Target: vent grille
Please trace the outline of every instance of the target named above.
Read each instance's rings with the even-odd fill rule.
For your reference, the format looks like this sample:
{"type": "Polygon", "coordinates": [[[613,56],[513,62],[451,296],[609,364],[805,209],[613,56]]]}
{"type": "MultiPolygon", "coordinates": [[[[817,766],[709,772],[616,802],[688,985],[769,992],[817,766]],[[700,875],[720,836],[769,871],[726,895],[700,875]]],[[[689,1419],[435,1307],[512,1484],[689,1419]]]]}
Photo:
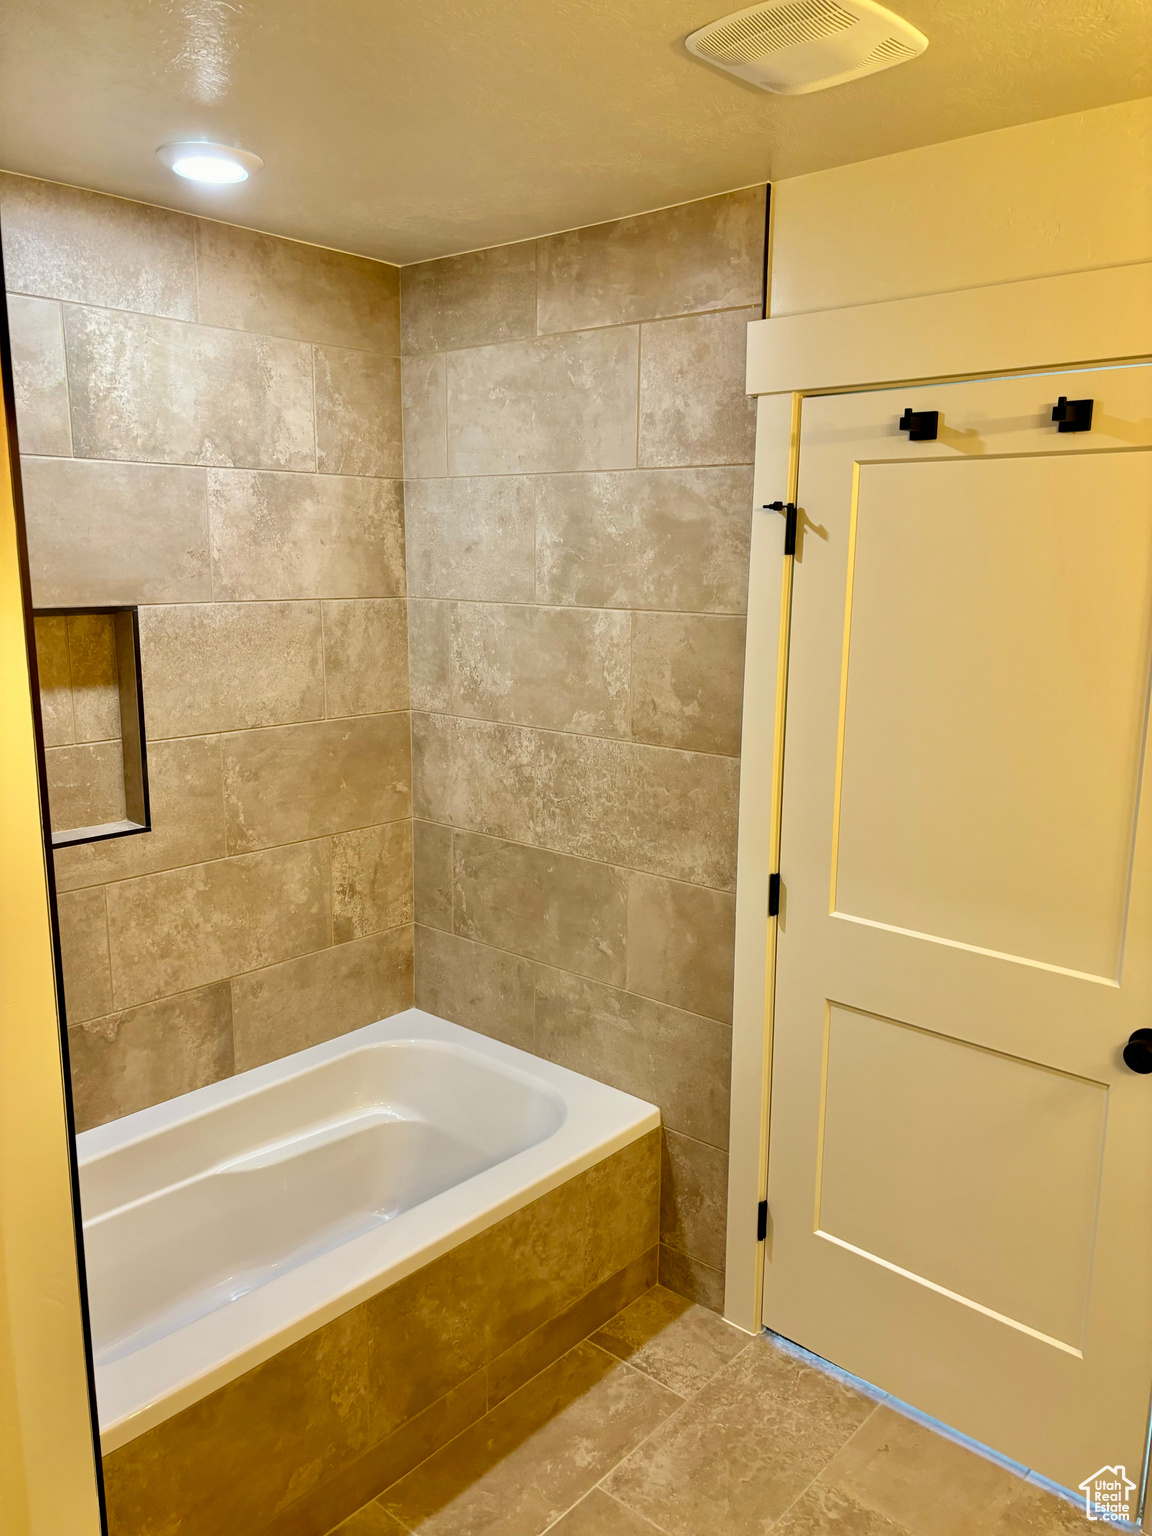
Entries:
{"type": "Polygon", "coordinates": [[[861,62],[860,68],[879,62],[897,62],[917,56],[917,49],[895,38],[887,38],[869,52],[861,62]]]}
{"type": "MultiPolygon", "coordinates": [[[[857,18],[831,0],[795,0],[791,4],[759,10],[734,17],[695,39],[693,46],[698,53],[721,64],[748,64],[780,49],[825,38],[855,25],[857,18]]],[[[901,57],[914,51],[890,39],[869,56],[878,58],[881,49],[896,47],[901,57]]]]}

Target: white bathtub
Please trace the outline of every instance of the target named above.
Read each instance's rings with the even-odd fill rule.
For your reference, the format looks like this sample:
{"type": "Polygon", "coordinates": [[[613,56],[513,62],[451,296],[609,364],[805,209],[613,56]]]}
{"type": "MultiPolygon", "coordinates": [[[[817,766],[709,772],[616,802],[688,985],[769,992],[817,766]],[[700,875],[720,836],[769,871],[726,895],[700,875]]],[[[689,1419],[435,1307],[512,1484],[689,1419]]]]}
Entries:
{"type": "Polygon", "coordinates": [[[413,1008],[347,1035],[79,1135],[78,1155],[102,1448],[107,1453],[660,1124],[656,1108],[601,1084],[413,1008]]]}

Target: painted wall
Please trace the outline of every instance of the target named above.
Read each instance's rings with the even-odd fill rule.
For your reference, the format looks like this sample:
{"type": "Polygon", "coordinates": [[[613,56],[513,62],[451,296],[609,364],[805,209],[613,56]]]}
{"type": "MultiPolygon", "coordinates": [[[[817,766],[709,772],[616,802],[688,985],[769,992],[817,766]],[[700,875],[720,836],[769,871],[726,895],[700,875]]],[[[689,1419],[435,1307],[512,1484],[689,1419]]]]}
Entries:
{"type": "Polygon", "coordinates": [[[778,182],[773,189],[772,317],[1152,260],[1152,98],[1143,99],[965,138],[778,182]]]}
{"type": "MultiPolygon", "coordinates": [[[[34,593],[38,607],[139,602],[153,821],[151,834],[58,851],[55,857],[77,1117],[83,1129],[407,1007],[412,997],[410,768],[401,473],[398,274],[392,267],[104,196],[4,175],[0,195],[34,593]]],[[[57,689],[47,719],[50,772],[57,790],[94,783],[101,699],[82,625],[55,626],[57,689]]]]}
{"type": "Polygon", "coordinates": [[[405,483],[413,725],[417,1003],[437,1013],[656,1102],[665,1116],[661,1280],[718,1308],[722,1299],[727,1160],[737,793],[754,416],[742,389],[746,323],[760,314],[765,192],[759,188],[553,237],[402,269],[405,483]]]}

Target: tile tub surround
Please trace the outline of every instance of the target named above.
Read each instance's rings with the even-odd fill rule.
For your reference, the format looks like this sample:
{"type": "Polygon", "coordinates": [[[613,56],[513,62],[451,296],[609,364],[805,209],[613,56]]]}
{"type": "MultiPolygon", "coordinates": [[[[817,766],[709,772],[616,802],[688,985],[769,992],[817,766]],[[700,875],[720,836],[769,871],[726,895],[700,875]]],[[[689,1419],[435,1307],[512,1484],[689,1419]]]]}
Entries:
{"type": "MultiPolygon", "coordinates": [[[[76,1116],[83,1130],[410,1007],[413,991],[409,709],[400,401],[399,278],[394,267],[102,195],[0,174],[0,196],[35,603],[45,606],[139,603],[153,831],[140,837],[59,851],[56,862],[76,1116]]],[[[49,745],[54,802],[93,791],[114,730],[81,714],[56,678],[49,745]]]]}
{"type": "MultiPolygon", "coordinates": [[[[1087,1536],[1099,1527],[1086,1522],[1082,1508],[1018,1470],[993,1461],[911,1416],[880,1394],[869,1397],[821,1363],[768,1334],[751,1339],[705,1309],[660,1286],[652,1288],[437,1450],[427,1443],[428,1458],[333,1530],[329,1536],[628,1536],[1087,1536]]],[[[321,1536],[319,1526],[289,1523],[269,1526],[267,1536],[321,1536]]]]}
{"type": "Polygon", "coordinates": [[[744,328],[760,311],[766,193],[755,188],[583,230],[404,268],[401,277],[406,533],[413,745],[416,994],[420,1005],[660,1104],[665,1127],[661,1281],[715,1309],[722,1305],[728,1126],[736,825],[754,410],[744,395],[744,328]]]}

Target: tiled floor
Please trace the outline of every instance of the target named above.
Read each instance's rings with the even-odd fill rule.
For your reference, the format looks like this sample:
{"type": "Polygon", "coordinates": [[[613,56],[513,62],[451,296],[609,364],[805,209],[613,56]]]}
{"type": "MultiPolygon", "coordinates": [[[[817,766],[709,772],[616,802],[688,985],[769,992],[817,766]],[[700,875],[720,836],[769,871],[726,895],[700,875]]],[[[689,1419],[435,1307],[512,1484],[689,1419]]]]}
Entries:
{"type": "Polygon", "coordinates": [[[1095,1530],[1072,1505],[851,1386],[767,1337],[751,1339],[702,1308],[655,1287],[338,1528],[341,1536],[604,1536],[912,1536],[1065,1536],[1095,1530]]]}

